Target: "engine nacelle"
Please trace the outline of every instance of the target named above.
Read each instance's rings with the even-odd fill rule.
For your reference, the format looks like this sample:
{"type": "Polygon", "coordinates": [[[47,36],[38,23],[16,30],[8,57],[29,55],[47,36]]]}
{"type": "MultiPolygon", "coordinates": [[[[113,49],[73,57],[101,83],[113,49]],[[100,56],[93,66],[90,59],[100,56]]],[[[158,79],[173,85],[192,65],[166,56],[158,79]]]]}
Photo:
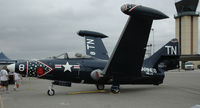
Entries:
{"type": "Polygon", "coordinates": [[[97,70],[93,70],[90,75],[92,79],[98,81],[102,76],[103,78],[103,71],[99,69],[95,69],[97,70]]]}

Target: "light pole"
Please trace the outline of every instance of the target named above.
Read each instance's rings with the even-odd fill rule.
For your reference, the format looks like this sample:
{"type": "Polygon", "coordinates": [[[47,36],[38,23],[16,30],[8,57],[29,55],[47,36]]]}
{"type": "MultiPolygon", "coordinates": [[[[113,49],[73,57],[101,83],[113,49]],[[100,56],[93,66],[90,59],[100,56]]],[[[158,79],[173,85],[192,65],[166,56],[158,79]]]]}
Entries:
{"type": "Polygon", "coordinates": [[[153,37],[152,43],[153,55],[154,53],[154,28],[151,29],[151,30],[153,34],[152,39],[153,37]]]}

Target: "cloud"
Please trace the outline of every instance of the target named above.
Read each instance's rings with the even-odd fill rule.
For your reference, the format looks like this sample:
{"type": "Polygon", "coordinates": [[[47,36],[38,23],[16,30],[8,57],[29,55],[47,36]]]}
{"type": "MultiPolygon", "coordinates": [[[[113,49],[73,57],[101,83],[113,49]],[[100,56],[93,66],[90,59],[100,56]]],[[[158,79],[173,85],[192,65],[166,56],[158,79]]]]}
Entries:
{"type": "MultiPolygon", "coordinates": [[[[31,58],[42,58],[59,54],[67,51],[74,52],[84,52],[84,39],[78,36],[77,36],[76,32],[82,29],[98,31],[103,33],[109,36],[110,38],[104,39],[105,45],[110,53],[114,47],[127,20],[128,16],[123,14],[120,10],[120,6],[126,3],[134,3],[143,5],[157,9],[162,11],[171,17],[165,20],[157,21],[153,22],[153,27],[155,30],[155,42],[160,42],[165,43],[170,39],[175,37],[174,22],[173,16],[176,11],[174,4],[174,0],[163,1],[153,0],[123,0],[125,1],[118,0],[112,1],[114,0],[82,0],[80,1],[74,0],[18,0],[0,0],[0,11],[1,15],[0,20],[0,48],[8,57],[17,59],[22,58],[30,59],[31,58]]],[[[150,43],[152,37],[151,32],[150,37],[150,43]]]]}

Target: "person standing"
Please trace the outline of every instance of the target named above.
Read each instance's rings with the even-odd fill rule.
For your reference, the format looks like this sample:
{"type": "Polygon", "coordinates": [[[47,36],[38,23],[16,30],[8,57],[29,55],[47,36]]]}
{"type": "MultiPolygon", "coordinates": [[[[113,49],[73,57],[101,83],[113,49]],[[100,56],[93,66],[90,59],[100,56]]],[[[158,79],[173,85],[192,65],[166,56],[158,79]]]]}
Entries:
{"type": "Polygon", "coordinates": [[[13,73],[15,85],[13,89],[14,89],[15,92],[18,87],[19,89],[20,80],[21,82],[22,76],[21,75],[15,72],[13,73]]]}
{"type": "Polygon", "coordinates": [[[0,89],[5,87],[6,89],[7,94],[8,92],[8,84],[9,76],[7,71],[7,67],[5,65],[0,72],[1,85],[2,87],[0,89]]]}

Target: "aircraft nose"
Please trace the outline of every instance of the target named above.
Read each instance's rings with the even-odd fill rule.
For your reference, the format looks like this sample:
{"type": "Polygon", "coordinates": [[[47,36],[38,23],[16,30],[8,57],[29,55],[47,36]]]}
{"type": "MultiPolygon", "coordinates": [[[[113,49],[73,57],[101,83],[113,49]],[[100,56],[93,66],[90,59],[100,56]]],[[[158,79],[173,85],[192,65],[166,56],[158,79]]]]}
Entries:
{"type": "Polygon", "coordinates": [[[15,72],[15,64],[11,64],[7,66],[8,70],[11,72],[15,72]]]}

